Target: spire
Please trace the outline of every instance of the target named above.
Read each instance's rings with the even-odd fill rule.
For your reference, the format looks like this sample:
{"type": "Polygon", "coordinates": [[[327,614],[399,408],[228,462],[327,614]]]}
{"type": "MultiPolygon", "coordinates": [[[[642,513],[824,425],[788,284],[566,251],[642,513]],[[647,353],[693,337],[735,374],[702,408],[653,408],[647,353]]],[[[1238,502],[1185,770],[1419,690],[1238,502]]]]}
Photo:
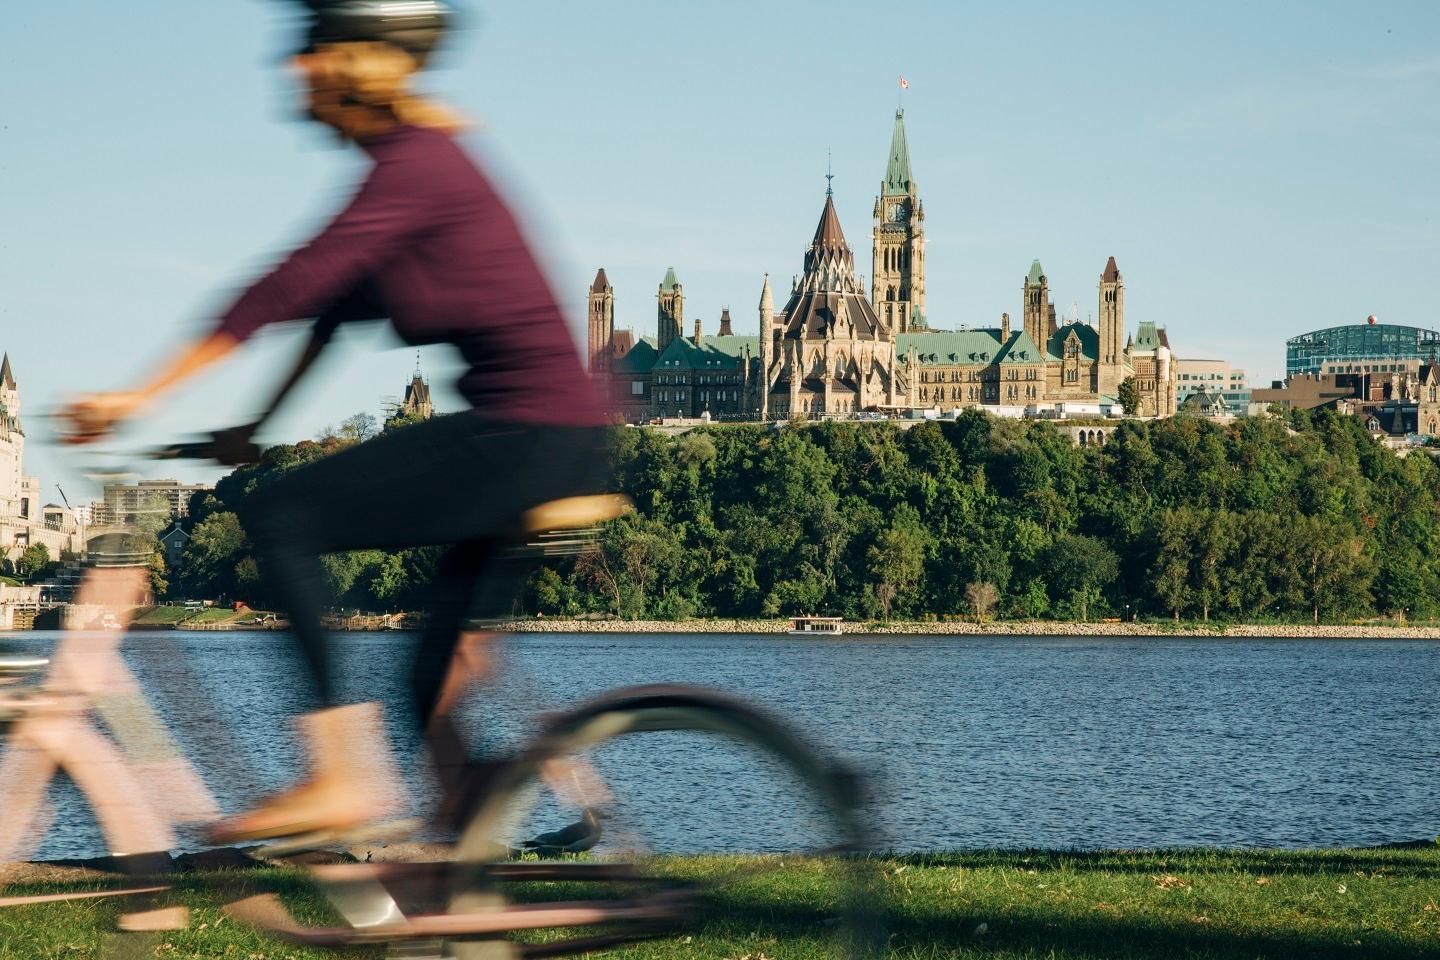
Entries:
{"type": "Polygon", "coordinates": [[[833,197],[827,194],[824,208],[811,245],[805,256],[805,269],[804,286],[811,291],[828,290],[854,292],[858,289],[854,275],[853,254],[844,237],[833,201],[833,197]]]}
{"type": "Polygon", "coordinates": [[[913,181],[904,123],[904,109],[897,109],[884,187],[884,196],[906,196],[912,191],[913,181]]]}
{"type": "Polygon", "coordinates": [[[602,266],[598,271],[591,288],[591,293],[604,293],[610,286],[606,272],[602,266]]]}
{"type": "Polygon", "coordinates": [[[1038,283],[1045,279],[1044,271],[1038,259],[1033,261],[1027,280],[1029,283],[1038,283]]]}
{"type": "Polygon", "coordinates": [[[0,361],[0,388],[11,390],[16,389],[16,385],[8,356],[8,351],[3,355],[3,361],[0,361]]]}
{"type": "Polygon", "coordinates": [[[1101,278],[1102,282],[1114,282],[1119,280],[1121,276],[1114,256],[1110,256],[1101,278]]]}
{"type": "Polygon", "coordinates": [[[673,266],[668,268],[664,279],[661,285],[661,289],[667,291],[673,291],[680,285],[673,266]]]}
{"type": "Polygon", "coordinates": [[[764,277],[764,281],[761,298],[759,306],[764,318],[768,319],[773,312],[774,302],[768,272],[764,277]]]}
{"type": "Polygon", "coordinates": [[[833,195],[827,190],[826,202],[811,246],[836,246],[845,247],[846,243],[833,202],[833,195]]]}

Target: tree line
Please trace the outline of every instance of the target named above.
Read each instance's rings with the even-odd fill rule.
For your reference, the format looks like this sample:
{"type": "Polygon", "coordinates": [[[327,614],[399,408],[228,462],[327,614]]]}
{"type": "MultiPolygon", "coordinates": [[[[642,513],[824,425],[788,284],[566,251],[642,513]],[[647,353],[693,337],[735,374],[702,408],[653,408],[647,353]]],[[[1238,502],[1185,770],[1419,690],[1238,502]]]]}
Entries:
{"type": "MultiPolygon", "coordinates": [[[[556,615],[605,614],[628,618],[746,617],[825,613],[855,619],[985,616],[1072,619],[1131,617],[1309,620],[1403,614],[1426,619],[1440,613],[1436,541],[1440,469],[1424,451],[1403,458],[1373,441],[1357,420],[1327,412],[1217,423],[1189,417],[1120,424],[1104,447],[1077,447],[1047,422],[1001,420],[969,411],[953,421],[926,422],[906,431],[891,423],[711,426],[675,437],[644,429],[615,428],[612,454],[616,488],[631,495],[637,511],[604,527],[595,549],[577,558],[554,560],[536,572],[516,612],[556,615]]],[[[235,472],[192,505],[193,536],[176,584],[188,594],[264,602],[263,586],[234,506],[255,485],[358,440],[333,437],[270,449],[261,464],[235,472]]],[[[325,559],[337,604],[372,610],[417,609],[435,567],[436,549],[368,551],[325,559]]]]}

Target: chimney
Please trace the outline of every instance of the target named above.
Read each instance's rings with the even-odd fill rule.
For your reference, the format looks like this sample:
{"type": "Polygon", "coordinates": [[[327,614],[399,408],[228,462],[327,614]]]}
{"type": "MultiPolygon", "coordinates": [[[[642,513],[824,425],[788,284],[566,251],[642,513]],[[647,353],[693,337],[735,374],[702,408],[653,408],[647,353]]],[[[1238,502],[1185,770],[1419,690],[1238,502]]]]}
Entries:
{"type": "Polygon", "coordinates": [[[720,321],[719,336],[733,336],[730,313],[727,306],[722,310],[722,314],[720,321]]]}
{"type": "Polygon", "coordinates": [[[696,347],[701,347],[702,331],[700,318],[697,314],[694,325],[694,335],[693,339],[696,347]]]}
{"type": "Polygon", "coordinates": [[[1001,324],[1002,342],[1008,343],[1011,336],[1010,314],[1006,313],[1002,313],[1001,324]]]}

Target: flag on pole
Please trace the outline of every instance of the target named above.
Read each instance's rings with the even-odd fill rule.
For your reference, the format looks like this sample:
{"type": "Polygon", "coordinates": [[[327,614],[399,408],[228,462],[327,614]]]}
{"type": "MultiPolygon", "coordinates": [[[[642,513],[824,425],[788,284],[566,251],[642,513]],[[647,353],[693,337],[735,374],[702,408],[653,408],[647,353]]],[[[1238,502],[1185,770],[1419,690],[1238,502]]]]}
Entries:
{"type": "Polygon", "coordinates": [[[899,86],[901,90],[908,89],[910,85],[908,81],[902,76],[899,79],[899,86]]]}

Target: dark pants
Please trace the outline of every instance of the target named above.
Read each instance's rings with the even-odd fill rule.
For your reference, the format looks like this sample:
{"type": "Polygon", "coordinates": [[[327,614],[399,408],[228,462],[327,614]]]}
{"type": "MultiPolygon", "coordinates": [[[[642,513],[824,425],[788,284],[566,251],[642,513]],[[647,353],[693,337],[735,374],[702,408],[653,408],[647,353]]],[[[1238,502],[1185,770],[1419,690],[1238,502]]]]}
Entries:
{"type": "Polygon", "coordinates": [[[328,599],[320,559],[323,554],[360,549],[394,549],[434,545],[451,545],[437,569],[426,608],[427,626],[421,638],[412,675],[413,700],[422,724],[431,716],[460,631],[469,617],[508,614],[524,578],[514,563],[499,560],[524,510],[555,499],[602,490],[607,459],[602,429],[503,424],[461,413],[406,427],[295,470],[254,491],[241,506],[242,521],[255,546],[267,595],[289,615],[294,637],[312,675],[317,706],[335,703],[328,639],[321,621],[328,599]]]}

